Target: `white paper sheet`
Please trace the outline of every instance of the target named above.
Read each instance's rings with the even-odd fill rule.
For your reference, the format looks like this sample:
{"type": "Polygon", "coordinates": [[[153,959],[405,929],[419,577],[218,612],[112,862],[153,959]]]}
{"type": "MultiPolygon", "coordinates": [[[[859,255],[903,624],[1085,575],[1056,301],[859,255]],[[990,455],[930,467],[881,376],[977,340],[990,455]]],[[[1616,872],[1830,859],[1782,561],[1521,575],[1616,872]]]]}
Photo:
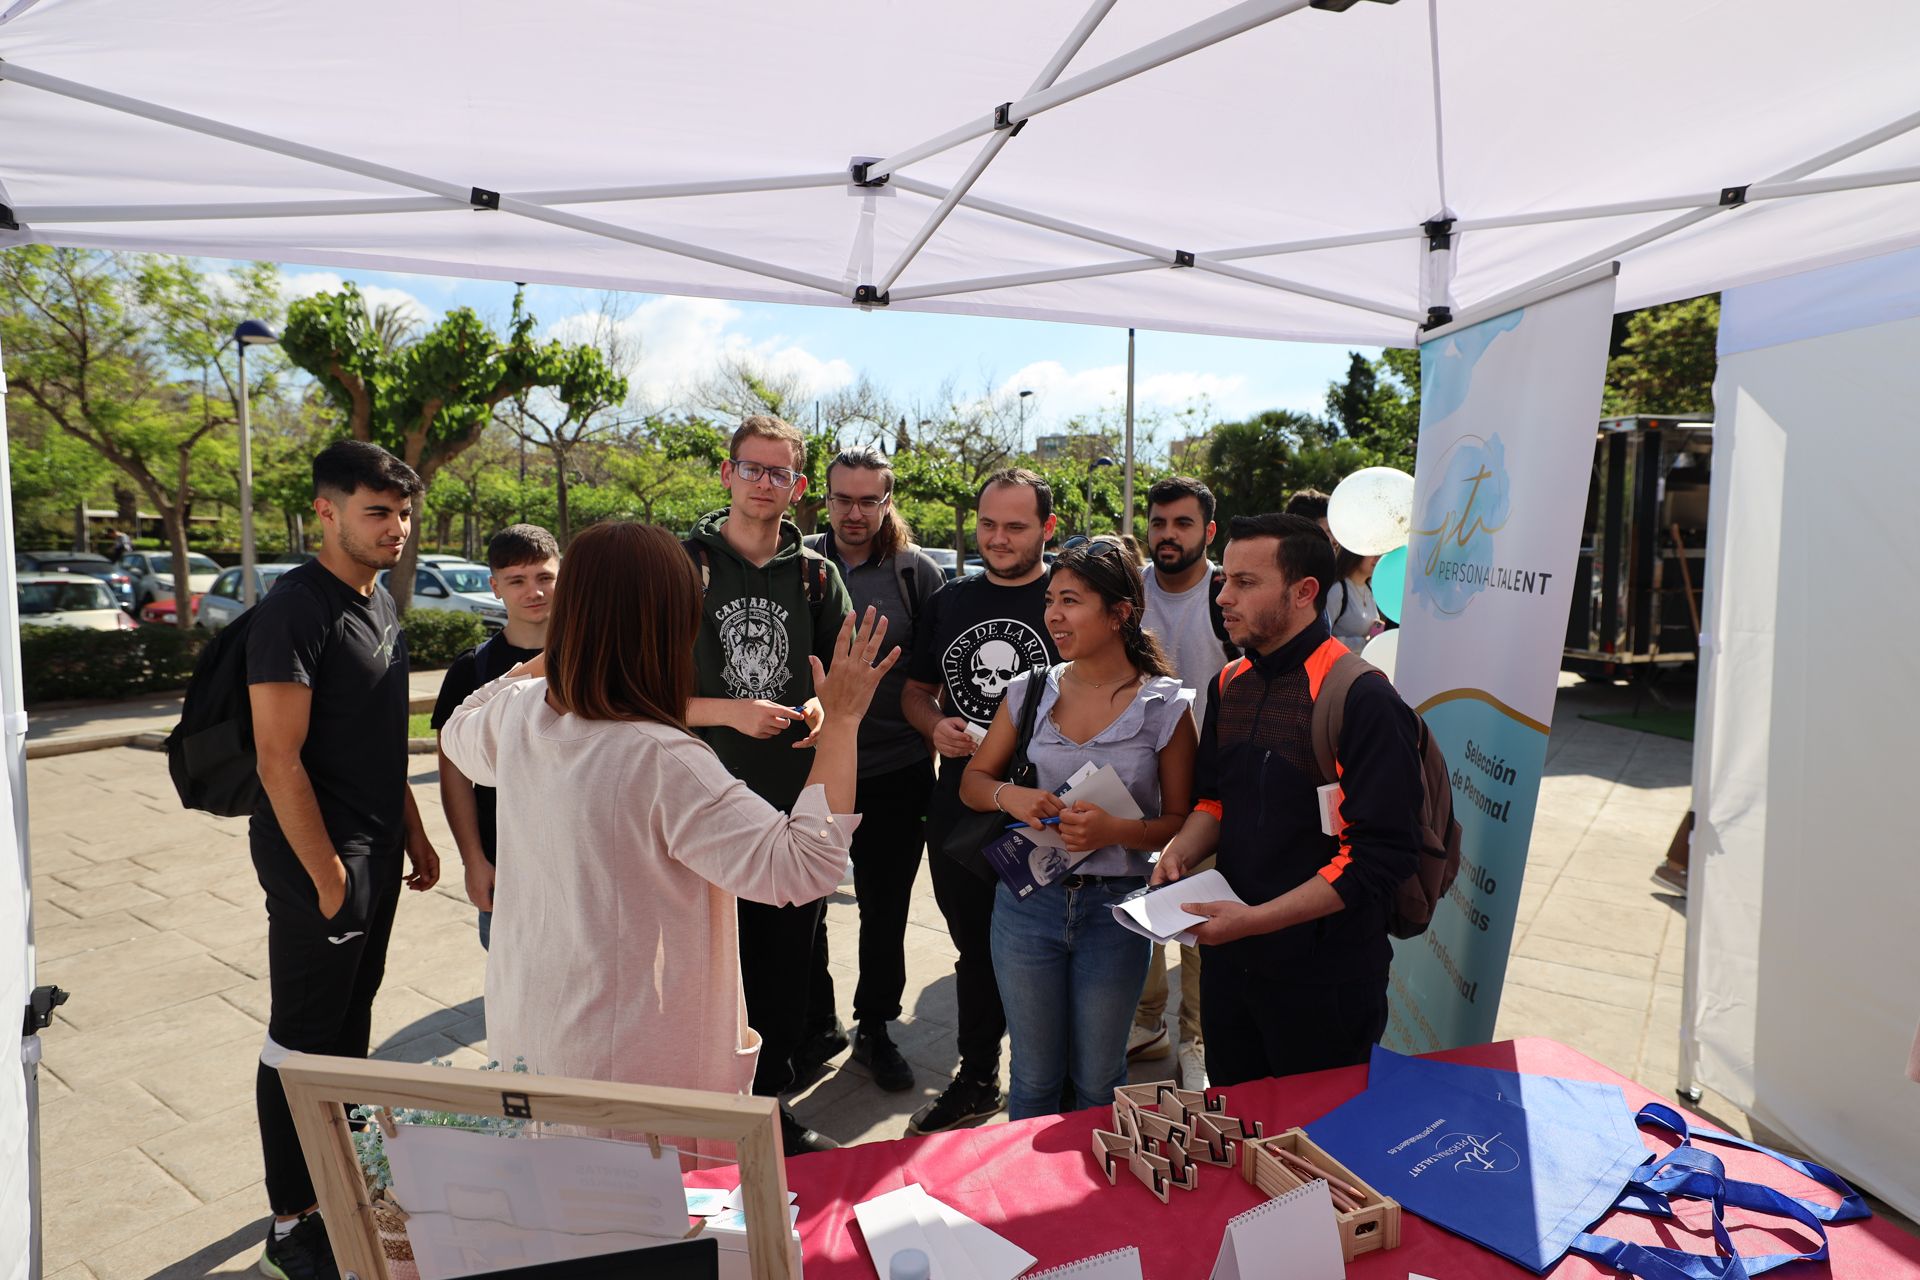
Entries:
{"type": "Polygon", "coordinates": [[[1137,1247],[1129,1247],[1094,1256],[1034,1274],[1028,1280],[1143,1280],[1143,1269],[1137,1247]]]}
{"type": "Polygon", "coordinates": [[[668,1146],[657,1160],[645,1144],[569,1136],[510,1138],[450,1128],[405,1125],[385,1144],[393,1174],[393,1194],[410,1216],[408,1232],[423,1280],[451,1280],[474,1273],[646,1247],[683,1238],[688,1228],[678,1151],[668,1146]]]}
{"type": "Polygon", "coordinates": [[[1345,1274],[1336,1218],[1326,1182],[1317,1179],[1232,1218],[1226,1226],[1211,1280],[1266,1280],[1276,1274],[1275,1260],[1286,1259],[1284,1274],[1288,1280],[1344,1280],[1345,1274]]]}
{"type": "MultiPolygon", "coordinates": [[[[1063,808],[1082,802],[1093,805],[1116,817],[1126,820],[1138,819],[1144,816],[1125,784],[1110,764],[1096,768],[1089,762],[1074,775],[1060,797],[1063,808]]],[[[1056,848],[1064,848],[1066,844],[1055,826],[1046,826],[1027,830],[1022,833],[1035,844],[1056,848]]]]}
{"type": "Polygon", "coordinates": [[[1205,920],[1182,909],[1182,904],[1225,901],[1244,904],[1218,869],[1210,869],[1163,886],[1134,894],[1113,905],[1111,909],[1117,921],[1132,931],[1159,942],[1177,942],[1192,946],[1191,929],[1205,920]]]}
{"type": "Polygon", "coordinates": [[[916,1248],[927,1254],[931,1264],[931,1280],[1013,1280],[1032,1266],[1036,1258],[950,1206],[928,1195],[917,1182],[857,1205],[854,1211],[880,1279],[886,1280],[890,1261],[901,1249],[916,1248]]]}

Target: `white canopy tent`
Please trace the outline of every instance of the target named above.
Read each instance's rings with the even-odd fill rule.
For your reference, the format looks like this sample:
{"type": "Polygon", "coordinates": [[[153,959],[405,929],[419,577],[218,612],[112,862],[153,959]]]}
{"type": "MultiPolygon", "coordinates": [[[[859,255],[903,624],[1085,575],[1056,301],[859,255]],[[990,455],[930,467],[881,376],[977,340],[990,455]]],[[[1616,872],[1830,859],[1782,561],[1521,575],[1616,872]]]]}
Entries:
{"type": "MultiPolygon", "coordinates": [[[[964,5],[743,0],[721,6],[602,0],[338,0],[330,4],[13,0],[0,25],[0,245],[41,242],[837,306],[863,305],[1288,339],[1406,345],[1429,318],[1483,311],[1594,264],[1620,260],[1619,305],[1631,308],[1920,243],[1920,7],[1897,0],[1814,6],[1782,0],[1400,0],[1398,4],[1256,0],[1230,6],[1074,0],[980,0],[964,5]]],[[[0,1092],[0,1163],[21,1158],[16,1111],[0,1092]]],[[[0,1226],[0,1280],[17,1274],[8,1223],[0,1226]]],[[[17,672],[10,588],[0,638],[17,672]]],[[[9,723],[5,742],[17,785],[20,738],[9,723]]]]}

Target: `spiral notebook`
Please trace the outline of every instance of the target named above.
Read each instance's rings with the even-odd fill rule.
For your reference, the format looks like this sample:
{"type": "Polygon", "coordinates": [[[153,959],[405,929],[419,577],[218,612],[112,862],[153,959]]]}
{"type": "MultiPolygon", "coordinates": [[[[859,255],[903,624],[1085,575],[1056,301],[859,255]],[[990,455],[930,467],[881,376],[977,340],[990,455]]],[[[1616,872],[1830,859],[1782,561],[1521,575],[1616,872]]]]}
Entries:
{"type": "Polygon", "coordinates": [[[1039,1272],[1030,1274],[1024,1280],[1144,1280],[1138,1248],[1126,1247],[1039,1272]]]}
{"type": "Polygon", "coordinates": [[[1326,1181],[1315,1180],[1229,1220],[1212,1274],[1212,1280],[1272,1280],[1277,1276],[1289,1280],[1344,1280],[1345,1272],[1336,1217],[1326,1181]],[[1275,1259],[1286,1259],[1282,1269],[1275,1271],[1275,1259]]]}

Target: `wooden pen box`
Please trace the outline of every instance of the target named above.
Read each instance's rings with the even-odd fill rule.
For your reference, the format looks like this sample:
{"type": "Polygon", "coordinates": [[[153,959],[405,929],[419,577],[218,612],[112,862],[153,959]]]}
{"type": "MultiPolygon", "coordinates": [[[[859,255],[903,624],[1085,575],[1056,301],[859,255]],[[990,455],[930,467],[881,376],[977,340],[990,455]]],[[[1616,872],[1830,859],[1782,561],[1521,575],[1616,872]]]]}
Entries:
{"type": "Polygon", "coordinates": [[[1293,1128],[1270,1137],[1242,1141],[1242,1177],[1269,1198],[1278,1197],[1310,1180],[1283,1162],[1274,1152],[1281,1149],[1308,1161],[1361,1193],[1358,1210],[1336,1212],[1343,1258],[1348,1263],[1361,1253],[1396,1248],[1400,1241],[1401,1206],[1393,1199],[1383,1196],[1313,1142],[1301,1128],[1293,1128]]]}

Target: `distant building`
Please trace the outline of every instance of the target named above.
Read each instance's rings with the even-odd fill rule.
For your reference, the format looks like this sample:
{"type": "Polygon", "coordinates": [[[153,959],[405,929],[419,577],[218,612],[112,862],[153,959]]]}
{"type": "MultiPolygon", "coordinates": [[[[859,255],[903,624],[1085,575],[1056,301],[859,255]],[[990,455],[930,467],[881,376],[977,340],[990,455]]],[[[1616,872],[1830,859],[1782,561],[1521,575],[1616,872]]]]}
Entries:
{"type": "Polygon", "coordinates": [[[1212,433],[1207,433],[1171,442],[1168,448],[1169,466],[1174,473],[1195,474],[1207,466],[1212,433]]]}
{"type": "Polygon", "coordinates": [[[1044,463],[1070,458],[1092,459],[1104,455],[1118,457],[1121,451],[1116,441],[1108,436],[1087,432],[1038,436],[1035,441],[1034,456],[1037,461],[1044,463]]]}

